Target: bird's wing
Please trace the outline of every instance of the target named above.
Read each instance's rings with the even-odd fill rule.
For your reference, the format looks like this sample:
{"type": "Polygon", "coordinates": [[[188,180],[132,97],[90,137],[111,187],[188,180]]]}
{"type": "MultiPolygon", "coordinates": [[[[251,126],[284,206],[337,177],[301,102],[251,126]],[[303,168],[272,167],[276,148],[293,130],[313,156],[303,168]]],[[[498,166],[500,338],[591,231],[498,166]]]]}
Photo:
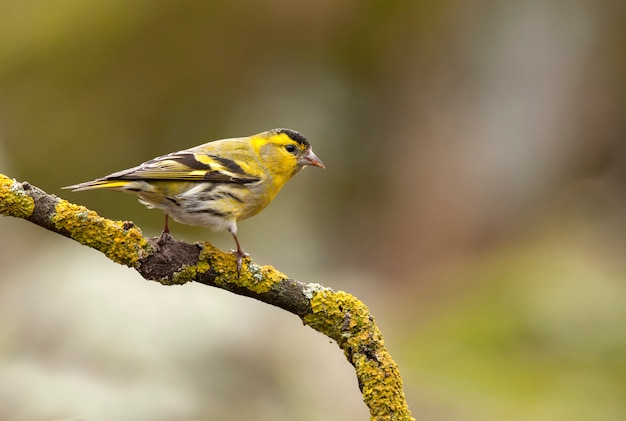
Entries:
{"type": "Polygon", "coordinates": [[[245,171],[236,161],[214,155],[204,154],[187,150],[173,153],[152,159],[136,167],[114,173],[102,178],[101,180],[161,180],[184,181],[205,181],[247,184],[257,182],[261,180],[260,176],[245,171]]]}

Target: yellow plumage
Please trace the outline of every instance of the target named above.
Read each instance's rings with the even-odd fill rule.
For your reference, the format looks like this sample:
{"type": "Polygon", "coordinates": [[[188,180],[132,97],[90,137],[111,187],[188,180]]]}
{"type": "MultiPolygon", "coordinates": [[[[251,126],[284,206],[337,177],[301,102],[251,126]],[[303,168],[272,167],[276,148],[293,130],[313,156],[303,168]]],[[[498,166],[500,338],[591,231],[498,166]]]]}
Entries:
{"type": "Polygon", "coordinates": [[[166,217],[163,235],[169,233],[167,221],[168,216],[182,223],[208,227],[215,230],[227,229],[235,238],[238,269],[245,254],[237,238],[237,221],[256,215],[268,205],[288,180],[307,166],[325,167],[313,152],[307,139],[297,132],[289,129],[274,129],[248,137],[218,140],[195,147],[155,158],[132,168],[114,173],[96,180],[65,187],[77,191],[96,189],[108,189],[136,194],[141,202],[150,208],[159,208],[165,212],[166,217]]]}

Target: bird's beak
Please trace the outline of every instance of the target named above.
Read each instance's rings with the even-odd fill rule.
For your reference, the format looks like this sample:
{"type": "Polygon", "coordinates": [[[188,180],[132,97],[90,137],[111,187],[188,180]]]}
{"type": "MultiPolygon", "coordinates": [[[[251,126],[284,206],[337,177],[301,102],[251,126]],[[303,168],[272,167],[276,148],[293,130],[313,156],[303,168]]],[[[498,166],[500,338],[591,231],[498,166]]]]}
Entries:
{"type": "Polygon", "coordinates": [[[325,167],[321,160],[315,155],[311,149],[308,149],[299,159],[299,163],[302,165],[316,166],[324,169],[325,167]]]}

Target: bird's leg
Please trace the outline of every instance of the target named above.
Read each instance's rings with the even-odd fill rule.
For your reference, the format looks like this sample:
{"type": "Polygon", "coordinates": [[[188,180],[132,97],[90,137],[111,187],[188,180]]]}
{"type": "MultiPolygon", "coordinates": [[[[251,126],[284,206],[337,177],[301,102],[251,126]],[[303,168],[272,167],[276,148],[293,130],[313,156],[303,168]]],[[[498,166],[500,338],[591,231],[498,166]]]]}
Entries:
{"type": "Polygon", "coordinates": [[[237,228],[236,223],[231,223],[227,229],[232,235],[235,241],[237,248],[236,250],[231,250],[231,252],[234,252],[236,256],[236,260],[238,273],[239,276],[241,269],[242,265],[242,261],[244,257],[249,257],[249,254],[245,253],[238,240],[237,235],[237,228]]]}
{"type": "Polygon", "coordinates": [[[170,233],[168,221],[169,217],[168,214],[165,214],[164,221],[164,226],[162,232],[162,233],[166,233],[168,234],[170,233]]]}
{"type": "Polygon", "coordinates": [[[235,251],[237,267],[238,274],[240,274],[241,269],[242,265],[242,261],[244,257],[249,257],[249,254],[244,251],[240,245],[240,244],[236,235],[237,234],[233,234],[233,237],[235,241],[237,248],[235,251]]]}
{"type": "Polygon", "coordinates": [[[159,237],[158,242],[160,244],[169,240],[172,238],[170,232],[168,222],[168,214],[165,214],[164,225],[162,232],[159,237]]]}

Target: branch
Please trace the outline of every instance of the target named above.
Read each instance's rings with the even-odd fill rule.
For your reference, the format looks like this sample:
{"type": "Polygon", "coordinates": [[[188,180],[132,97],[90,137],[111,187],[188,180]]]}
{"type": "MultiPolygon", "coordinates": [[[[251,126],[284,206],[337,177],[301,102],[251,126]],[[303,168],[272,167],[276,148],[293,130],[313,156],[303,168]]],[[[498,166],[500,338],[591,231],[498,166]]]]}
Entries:
{"type": "Polygon", "coordinates": [[[24,219],[104,253],[110,260],[136,269],[145,279],[159,282],[164,285],[181,284],[192,281],[220,288],[276,306],[300,317],[305,324],[335,340],[349,361],[355,368],[359,386],[371,415],[371,420],[412,420],[404,395],[401,377],[397,366],[385,348],[382,336],[366,306],[352,295],[342,291],[337,292],[318,284],[299,283],[270,266],[259,266],[246,259],[247,263],[238,275],[234,254],[222,252],[207,242],[191,244],[169,238],[146,238],[132,222],[113,221],[100,217],[96,212],[51,195],[25,182],[21,183],[0,174],[0,214],[24,219]]]}

